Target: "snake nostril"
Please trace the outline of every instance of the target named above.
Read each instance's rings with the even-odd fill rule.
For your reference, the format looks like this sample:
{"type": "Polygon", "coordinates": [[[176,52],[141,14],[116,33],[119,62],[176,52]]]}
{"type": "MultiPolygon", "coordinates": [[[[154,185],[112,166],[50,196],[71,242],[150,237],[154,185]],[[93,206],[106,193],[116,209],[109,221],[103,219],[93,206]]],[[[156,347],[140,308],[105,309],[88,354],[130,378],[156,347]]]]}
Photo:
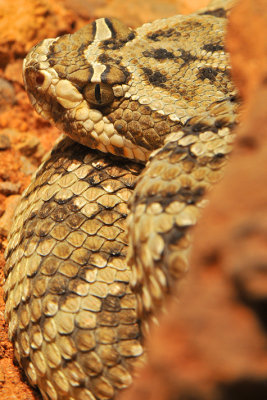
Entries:
{"type": "Polygon", "coordinates": [[[40,86],[44,83],[45,78],[43,74],[41,73],[37,73],[36,76],[35,80],[37,85],[40,86]]]}

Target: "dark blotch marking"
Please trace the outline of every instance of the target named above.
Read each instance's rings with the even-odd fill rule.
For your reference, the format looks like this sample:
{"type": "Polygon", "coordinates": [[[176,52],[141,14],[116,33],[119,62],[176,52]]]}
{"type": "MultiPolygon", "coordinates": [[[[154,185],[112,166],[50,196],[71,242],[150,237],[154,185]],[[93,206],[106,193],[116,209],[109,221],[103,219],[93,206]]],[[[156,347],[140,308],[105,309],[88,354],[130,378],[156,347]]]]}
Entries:
{"type": "Polygon", "coordinates": [[[109,64],[107,63],[119,65],[122,58],[123,57],[119,57],[116,59],[111,57],[107,54],[106,53],[102,53],[98,58],[97,61],[103,64],[109,64]]]}
{"type": "Polygon", "coordinates": [[[237,101],[241,102],[241,100],[238,95],[232,95],[230,96],[229,97],[229,101],[232,102],[239,102],[237,101]]]}
{"type": "Polygon", "coordinates": [[[66,206],[59,206],[55,208],[54,208],[51,214],[51,218],[55,221],[57,222],[61,222],[65,220],[65,219],[68,215],[69,214],[68,210],[66,206]]]}
{"type": "Polygon", "coordinates": [[[213,10],[209,10],[199,15],[209,15],[214,16],[220,18],[226,18],[227,14],[226,10],[222,8],[220,8],[213,10]]]}
{"type": "Polygon", "coordinates": [[[216,153],[211,161],[211,163],[216,162],[218,161],[216,160],[223,159],[225,158],[225,154],[221,153],[217,153],[217,155],[216,153]]]}
{"type": "Polygon", "coordinates": [[[133,40],[135,37],[135,32],[131,32],[127,37],[126,39],[117,40],[114,38],[103,41],[101,47],[103,49],[107,49],[114,50],[119,49],[125,46],[126,43],[133,40]]]}
{"type": "Polygon", "coordinates": [[[171,28],[167,30],[159,30],[155,32],[147,34],[147,38],[153,41],[157,41],[156,42],[161,40],[164,38],[169,38],[172,36],[176,38],[182,35],[181,34],[181,33],[173,28],[171,28]]]}
{"type": "Polygon", "coordinates": [[[73,229],[77,229],[85,220],[86,219],[84,215],[82,213],[78,213],[70,215],[70,213],[68,213],[69,217],[67,220],[67,224],[73,229]]]}
{"type": "Polygon", "coordinates": [[[102,172],[98,171],[97,173],[95,172],[88,177],[86,181],[88,182],[90,186],[102,185],[101,184],[101,182],[108,178],[108,176],[104,169],[100,171],[102,172]]]}
{"type": "Polygon", "coordinates": [[[180,227],[177,229],[178,228],[171,229],[171,231],[164,235],[165,239],[165,242],[169,244],[169,246],[171,245],[175,245],[185,236],[187,229],[186,227],[180,227]]]}
{"type": "Polygon", "coordinates": [[[77,50],[78,55],[83,56],[83,53],[85,49],[86,48],[88,47],[88,43],[82,43],[78,49],[77,50]]]}
{"type": "Polygon", "coordinates": [[[115,30],[111,21],[109,18],[105,18],[105,21],[112,34],[112,38],[116,38],[117,35],[116,30],[115,30]]]}
{"type": "Polygon", "coordinates": [[[200,187],[194,190],[191,189],[193,188],[189,188],[183,187],[185,188],[182,188],[177,192],[176,197],[178,200],[184,202],[189,205],[196,204],[203,196],[205,192],[205,189],[202,187],[200,187]]]}
{"type": "Polygon", "coordinates": [[[131,32],[128,36],[128,37],[127,41],[130,41],[134,39],[136,34],[134,33],[136,32],[131,32]]]}
{"type": "Polygon", "coordinates": [[[214,82],[218,73],[218,71],[217,71],[213,68],[207,67],[203,67],[205,68],[200,68],[198,73],[197,76],[200,80],[208,79],[211,81],[209,82],[214,82]]]}
{"type": "Polygon", "coordinates": [[[220,119],[219,119],[215,121],[215,127],[219,129],[220,129],[226,125],[224,119],[224,118],[220,119]]]}
{"type": "Polygon", "coordinates": [[[197,57],[192,55],[189,51],[185,51],[184,49],[178,49],[181,53],[182,54],[178,57],[181,58],[184,62],[185,63],[181,66],[183,66],[187,64],[192,61],[194,61],[198,58],[197,57]]]}
{"type": "Polygon", "coordinates": [[[211,126],[204,123],[200,122],[190,125],[190,121],[189,119],[186,123],[186,129],[184,130],[186,134],[186,135],[190,135],[190,134],[199,136],[197,135],[208,130],[210,130],[217,134],[218,130],[214,125],[211,126]]]}
{"type": "Polygon", "coordinates": [[[172,141],[174,142],[168,142],[164,147],[158,154],[164,153],[165,151],[170,152],[168,151],[172,151],[172,154],[184,154],[188,153],[186,148],[178,146],[176,141],[172,141]]]}
{"type": "Polygon", "coordinates": [[[210,52],[214,52],[222,50],[224,50],[224,49],[223,45],[219,44],[220,43],[216,44],[214,44],[210,43],[212,44],[207,44],[202,47],[202,49],[207,51],[210,52]]]}
{"type": "Polygon", "coordinates": [[[171,59],[175,58],[175,56],[172,52],[168,51],[167,50],[163,48],[158,48],[160,49],[157,49],[150,51],[147,50],[143,52],[143,54],[146,58],[147,57],[153,58],[158,60],[171,59]]]}
{"type": "MultiPolygon", "coordinates": [[[[101,81],[104,83],[109,83],[109,74],[112,66],[108,65],[106,65],[106,69],[105,70],[101,75],[101,81]]],[[[130,78],[130,74],[126,68],[121,65],[120,65],[119,69],[121,70],[124,76],[125,77],[123,81],[121,79],[120,84],[125,83],[127,83],[130,78]]]]}
{"type": "MultiPolygon", "coordinates": [[[[203,196],[205,193],[205,188],[200,186],[198,188],[194,189],[185,187],[181,188],[178,192],[174,194],[173,192],[171,193],[165,192],[165,197],[160,196],[156,194],[150,196],[145,200],[148,205],[154,202],[158,202],[165,208],[169,206],[173,201],[177,201],[186,203],[188,205],[193,205],[197,203],[203,196]]],[[[136,203],[142,203],[142,199],[140,202],[137,201],[136,203]]]]}
{"type": "MultiPolygon", "coordinates": [[[[66,293],[67,295],[71,295],[70,294],[68,291],[68,289],[69,279],[62,276],[55,275],[52,279],[50,279],[48,286],[48,292],[54,294],[58,295],[62,295],[66,293]]],[[[64,297],[61,297],[61,301],[59,302],[63,302],[64,301],[64,297]]]]}
{"type": "Polygon", "coordinates": [[[53,67],[57,62],[55,59],[51,58],[50,59],[48,55],[48,60],[50,67],[53,67]]]}
{"type": "Polygon", "coordinates": [[[151,84],[154,86],[163,87],[161,88],[165,88],[167,87],[163,84],[167,81],[167,79],[161,72],[157,71],[153,71],[149,68],[143,68],[143,71],[151,84]]]}
{"type": "Polygon", "coordinates": [[[110,295],[108,295],[104,300],[103,298],[102,309],[111,312],[119,312],[121,308],[120,304],[120,300],[118,297],[110,295]]]}
{"type": "Polygon", "coordinates": [[[93,21],[92,26],[92,32],[93,38],[95,38],[96,32],[96,23],[97,22],[93,21]]]}

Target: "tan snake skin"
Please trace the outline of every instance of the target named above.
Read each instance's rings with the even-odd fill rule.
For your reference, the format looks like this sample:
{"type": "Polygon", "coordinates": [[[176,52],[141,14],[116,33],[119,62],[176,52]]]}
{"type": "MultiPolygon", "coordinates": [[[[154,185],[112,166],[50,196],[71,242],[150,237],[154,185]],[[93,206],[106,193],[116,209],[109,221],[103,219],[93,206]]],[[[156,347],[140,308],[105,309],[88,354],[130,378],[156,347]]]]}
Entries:
{"type": "Polygon", "coordinates": [[[16,357],[33,385],[38,386],[45,400],[76,400],[113,399],[118,391],[131,385],[134,367],[142,364],[145,359],[142,336],[148,320],[161,306],[164,298],[188,269],[188,256],[190,248],[190,228],[195,224],[206,201],[204,195],[211,186],[220,179],[233,139],[232,129],[235,123],[237,107],[234,88],[229,77],[229,61],[223,45],[227,9],[216,5],[189,16],[177,16],[146,24],[134,31],[114,19],[102,18],[86,26],[74,34],[46,40],[33,48],[24,61],[24,80],[30,99],[36,110],[66,132],[72,138],[61,138],[36,173],[16,212],[7,250],[5,274],[6,318],[9,323],[9,335],[14,344],[16,357]]]}

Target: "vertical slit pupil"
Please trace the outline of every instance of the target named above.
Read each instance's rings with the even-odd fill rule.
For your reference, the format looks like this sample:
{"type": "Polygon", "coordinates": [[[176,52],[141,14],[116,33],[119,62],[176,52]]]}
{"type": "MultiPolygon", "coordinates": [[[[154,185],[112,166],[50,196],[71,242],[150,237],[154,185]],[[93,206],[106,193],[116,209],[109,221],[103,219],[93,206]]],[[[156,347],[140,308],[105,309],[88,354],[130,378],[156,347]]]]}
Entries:
{"type": "Polygon", "coordinates": [[[100,84],[96,84],[95,87],[95,98],[98,103],[101,104],[102,100],[101,102],[101,97],[100,84]]]}

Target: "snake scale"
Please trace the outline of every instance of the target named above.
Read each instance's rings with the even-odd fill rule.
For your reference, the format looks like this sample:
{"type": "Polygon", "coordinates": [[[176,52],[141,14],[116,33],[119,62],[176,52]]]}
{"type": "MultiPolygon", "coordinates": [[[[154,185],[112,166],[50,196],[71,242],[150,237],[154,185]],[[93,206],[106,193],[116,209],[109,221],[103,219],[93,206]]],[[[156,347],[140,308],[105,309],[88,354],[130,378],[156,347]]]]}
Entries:
{"type": "Polygon", "coordinates": [[[205,193],[221,177],[233,140],[232,130],[236,122],[237,103],[235,90],[231,82],[228,56],[224,49],[224,36],[227,11],[221,6],[217,5],[187,16],[176,16],[146,24],[133,31],[114,18],[100,18],[72,34],[67,34],[55,39],[46,39],[32,49],[24,61],[24,81],[31,101],[37,112],[54,123],[68,135],[61,138],[36,172],[16,211],[7,249],[5,275],[6,318],[9,323],[9,337],[14,343],[15,355],[32,385],[38,385],[44,400],[112,400],[118,391],[131,385],[134,368],[144,362],[143,336],[149,320],[162,305],[164,297],[187,271],[191,228],[196,222],[206,202],[205,193]]]}

